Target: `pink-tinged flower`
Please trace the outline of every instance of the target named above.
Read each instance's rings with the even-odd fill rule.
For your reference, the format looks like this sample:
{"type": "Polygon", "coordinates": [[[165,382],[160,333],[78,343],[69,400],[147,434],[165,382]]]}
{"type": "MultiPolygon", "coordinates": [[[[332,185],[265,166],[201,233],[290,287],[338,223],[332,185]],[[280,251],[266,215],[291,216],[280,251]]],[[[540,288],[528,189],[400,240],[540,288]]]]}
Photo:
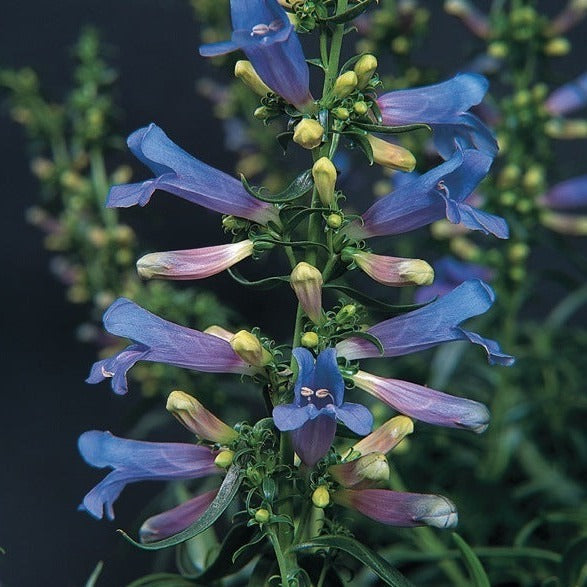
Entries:
{"type": "Polygon", "coordinates": [[[328,471],[334,480],[344,487],[356,489],[374,487],[389,480],[390,470],[388,462],[384,454],[377,452],[370,452],[351,461],[336,464],[329,467],[328,471]]]}
{"type": "Polygon", "coordinates": [[[133,154],[155,174],[156,178],[137,183],[117,185],[112,187],[108,195],[107,207],[129,207],[135,205],[146,206],[155,190],[163,190],[194,203],[217,212],[249,219],[258,223],[278,222],[278,210],[272,205],[256,199],[247,192],[240,181],[194,158],[170,140],[161,128],[152,123],[148,126],[137,130],[128,137],[127,143],[133,154]]]}
{"type": "Polygon", "coordinates": [[[217,489],[203,493],[175,507],[160,514],[148,518],[142,525],[139,530],[139,538],[142,543],[149,543],[158,541],[174,535],[182,531],[200,518],[208,508],[218,493],[217,489]]]}
{"type": "Polygon", "coordinates": [[[549,35],[559,35],[563,34],[581,22],[587,11],[587,4],[582,0],[569,0],[567,4],[559,14],[554,17],[548,28],[549,35]]]}
{"type": "Polygon", "coordinates": [[[580,236],[587,234],[587,215],[574,213],[576,209],[587,208],[587,174],[567,180],[554,186],[538,199],[539,205],[545,209],[541,215],[541,222],[550,229],[561,233],[580,236]],[[557,210],[572,211],[572,213],[561,213],[557,210]]]}
{"type": "Polygon", "coordinates": [[[111,334],[131,339],[133,343],[111,357],[94,363],[89,376],[86,381],[90,383],[98,383],[107,378],[112,378],[112,388],[115,393],[124,394],[128,391],[126,373],[138,360],[159,362],[204,372],[250,374],[254,374],[257,370],[246,363],[236,354],[228,342],[217,336],[190,329],[167,321],[149,312],[126,298],[118,298],[103,315],[104,327],[111,334]]]}
{"type": "Polygon", "coordinates": [[[166,408],[172,414],[189,430],[201,439],[208,440],[221,445],[227,445],[239,438],[237,432],[218,418],[201,404],[197,399],[190,395],[181,391],[175,390],[168,397],[166,408]]]}
{"type": "Polygon", "coordinates": [[[297,362],[299,371],[294,388],[294,403],[276,406],[273,410],[273,417],[276,427],[282,431],[291,431],[294,450],[306,465],[312,466],[327,453],[335,437],[337,419],[355,433],[364,436],[371,431],[373,417],[367,408],[359,404],[344,402],[344,381],[337,365],[335,349],[331,348],[322,351],[315,361],[313,356],[308,350],[298,347],[293,349],[293,355],[297,362]]]}
{"type": "Polygon", "coordinates": [[[300,262],[294,268],[291,273],[290,280],[290,284],[294,291],[302,308],[309,318],[315,323],[319,323],[322,317],[322,290],[323,280],[322,275],[317,268],[305,262],[300,262]]]}
{"type": "Polygon", "coordinates": [[[137,262],[137,269],[140,276],[146,279],[157,278],[175,280],[203,279],[221,272],[253,254],[254,242],[248,239],[237,243],[194,249],[151,253],[143,256],[137,262]]]}
{"type": "Polygon", "coordinates": [[[406,527],[422,526],[426,525],[441,528],[451,528],[457,526],[458,518],[455,505],[444,496],[399,492],[381,489],[367,489],[361,490],[341,489],[333,493],[332,497],[335,503],[348,508],[355,509],[364,515],[376,521],[393,526],[406,527]]]}
{"type": "Polygon", "coordinates": [[[431,266],[424,260],[392,257],[379,255],[349,248],[343,251],[343,256],[353,260],[359,268],[376,281],[384,285],[396,287],[414,285],[430,285],[434,279],[434,272],[431,266]]]}
{"type": "Polygon", "coordinates": [[[467,319],[482,314],[488,310],[496,299],[491,287],[479,280],[468,280],[448,294],[421,308],[384,321],[368,329],[367,333],[378,338],[383,348],[382,354],[376,345],[363,338],[351,337],[338,343],[336,348],[339,355],[350,360],[374,357],[384,357],[399,356],[431,348],[445,342],[460,340],[467,340],[484,348],[490,363],[508,366],[513,364],[514,358],[504,353],[496,341],[484,338],[478,334],[464,329],[459,325],[467,319]]]}
{"type": "Polygon", "coordinates": [[[561,116],[572,113],[584,107],[587,103],[587,72],[582,74],[574,80],[553,91],[547,99],[545,105],[549,113],[556,116],[561,116]]]}
{"type": "Polygon", "coordinates": [[[466,27],[479,37],[483,39],[487,39],[491,33],[489,20],[487,15],[478,10],[469,0],[447,0],[445,3],[445,11],[450,14],[455,16],[461,19],[466,27]]]}
{"type": "Polygon", "coordinates": [[[377,428],[358,442],[351,448],[351,452],[365,455],[373,452],[377,452],[385,454],[394,449],[405,437],[413,432],[414,428],[412,420],[405,416],[395,416],[377,428]]]}
{"type": "Polygon", "coordinates": [[[486,406],[478,402],[454,396],[413,383],[401,380],[384,378],[359,370],[352,378],[357,386],[401,413],[415,419],[439,426],[468,429],[478,433],[484,432],[489,424],[490,414],[486,406]]]}

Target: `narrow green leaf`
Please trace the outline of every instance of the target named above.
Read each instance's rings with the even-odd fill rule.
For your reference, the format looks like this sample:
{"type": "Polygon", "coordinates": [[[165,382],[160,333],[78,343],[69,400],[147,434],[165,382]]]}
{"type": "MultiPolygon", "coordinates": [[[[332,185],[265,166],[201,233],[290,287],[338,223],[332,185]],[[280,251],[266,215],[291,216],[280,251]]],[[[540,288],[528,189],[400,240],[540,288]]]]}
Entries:
{"type": "Polygon", "coordinates": [[[293,137],[293,131],[287,131],[279,134],[275,137],[285,153],[289,144],[293,137]]]}
{"type": "Polygon", "coordinates": [[[99,561],[87,581],[84,587],[95,587],[101,573],[103,569],[103,561],[99,561]]]}
{"type": "Polygon", "coordinates": [[[359,3],[340,14],[320,19],[328,23],[339,24],[347,22],[357,17],[365,11],[374,0],[365,0],[359,3]]]}
{"type": "Polygon", "coordinates": [[[346,536],[320,536],[308,542],[296,545],[293,550],[299,551],[317,547],[337,549],[343,551],[352,556],[368,567],[384,581],[388,585],[395,587],[414,587],[412,583],[401,574],[396,568],[392,566],[383,558],[353,538],[346,536]]]}
{"type": "Polygon", "coordinates": [[[244,476],[241,468],[234,463],[229,469],[217,495],[208,508],[201,517],[187,528],[181,532],[163,540],[147,544],[142,544],[134,540],[122,530],[117,530],[122,534],[124,538],[138,547],[145,550],[157,550],[179,544],[201,533],[211,526],[220,516],[224,512],[235,496],[242,482],[244,476]]]}
{"type": "Polygon", "coordinates": [[[387,134],[400,134],[417,130],[424,129],[430,132],[432,131],[431,127],[427,124],[423,123],[417,123],[408,125],[390,126],[380,125],[358,122],[354,122],[353,125],[363,130],[374,133],[387,134]]]}
{"type": "Polygon", "coordinates": [[[585,285],[565,297],[553,310],[549,315],[544,324],[549,328],[559,328],[567,322],[575,312],[579,310],[583,305],[587,304],[587,285],[585,285]]]}
{"type": "Polygon", "coordinates": [[[587,536],[583,536],[572,543],[563,556],[560,567],[562,583],[567,587],[584,587],[587,583],[587,536]]]}
{"type": "Polygon", "coordinates": [[[250,281],[243,276],[239,271],[233,268],[229,268],[227,271],[235,281],[244,286],[264,290],[268,290],[278,286],[284,283],[289,283],[289,276],[276,276],[254,281],[250,281]]]}
{"type": "Polygon", "coordinates": [[[312,59],[306,59],[306,62],[323,70],[325,72],[326,68],[320,58],[314,58],[312,59]]]}
{"type": "Polygon", "coordinates": [[[322,288],[335,290],[354,299],[369,309],[379,312],[385,313],[388,317],[392,317],[418,309],[435,300],[435,298],[423,304],[395,305],[373,298],[349,286],[333,283],[324,284],[322,288]]]}
{"type": "Polygon", "coordinates": [[[278,194],[265,194],[261,189],[250,186],[245,176],[241,174],[241,182],[249,194],[262,201],[275,204],[289,202],[298,199],[307,193],[314,186],[311,168],[300,174],[292,181],[288,187],[278,194]]]}
{"type": "Polygon", "coordinates": [[[344,131],[340,133],[347,138],[364,153],[368,160],[370,165],[373,165],[374,161],[373,151],[367,137],[367,132],[363,131],[359,132],[359,128],[354,131],[344,131]]]}
{"type": "Polygon", "coordinates": [[[452,533],[452,537],[461,553],[463,560],[468,571],[472,582],[472,587],[491,587],[489,579],[479,559],[468,544],[456,533],[452,533]]]}
{"type": "Polygon", "coordinates": [[[193,587],[198,584],[186,579],[180,575],[169,573],[155,573],[138,579],[127,585],[127,587],[193,587]]]}

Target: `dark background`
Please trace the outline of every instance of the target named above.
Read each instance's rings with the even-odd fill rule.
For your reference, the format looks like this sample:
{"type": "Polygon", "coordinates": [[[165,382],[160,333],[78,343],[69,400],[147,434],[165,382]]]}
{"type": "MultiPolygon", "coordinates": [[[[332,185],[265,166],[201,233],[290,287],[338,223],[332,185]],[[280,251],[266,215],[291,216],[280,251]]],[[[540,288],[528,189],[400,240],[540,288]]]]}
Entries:
{"type": "MultiPolygon", "coordinates": [[[[99,559],[107,564],[100,585],[120,586],[150,570],[154,555],[131,548],[113,532],[118,527],[130,528],[151,488],[128,487],[117,505],[117,522],[98,522],[75,509],[84,495],[103,475],[85,465],[76,451],[76,439],[83,430],[97,428],[123,433],[124,415],[136,399],[115,397],[106,386],[88,386],[83,381],[94,358],[94,349],[75,341],[75,328],[85,317],[85,309],[65,302],[62,287],[48,271],[49,254],[42,248],[42,235],[24,221],[24,210],[36,201],[38,187],[29,172],[23,130],[7,118],[5,109],[0,117],[0,193],[3,201],[1,217],[2,341],[1,353],[3,378],[1,411],[0,544],[8,553],[0,558],[0,587],[55,586],[82,586],[99,559]]],[[[204,70],[215,75],[197,54],[198,38],[197,26],[187,0],[67,0],[26,2],[3,0],[0,21],[0,65],[12,67],[31,65],[40,73],[46,95],[59,100],[70,84],[70,50],[84,24],[95,24],[112,50],[110,61],[121,74],[118,86],[119,103],[126,115],[121,122],[124,135],[153,120],[168,132],[174,141],[210,164],[230,172],[233,162],[223,148],[220,127],[210,114],[206,103],[195,94],[194,81],[204,70]]],[[[216,222],[197,222],[199,211],[183,203],[155,202],[144,211],[165,219],[152,228],[154,240],[162,247],[171,242],[177,248],[205,245],[207,241],[201,226],[211,226],[212,238],[220,235],[216,222]]],[[[441,2],[428,2],[435,14],[429,51],[422,54],[422,63],[435,66],[448,75],[459,69],[470,37],[456,21],[440,12],[441,2]]],[[[586,46],[581,41],[586,30],[584,25],[571,34],[576,52],[572,59],[560,60],[569,76],[580,74],[585,67],[586,46]]],[[[239,308],[258,318],[267,310],[259,299],[238,295],[239,308]]],[[[565,153],[580,158],[578,146],[569,145],[565,153]]],[[[213,284],[221,293],[223,283],[220,277],[213,284]]]]}

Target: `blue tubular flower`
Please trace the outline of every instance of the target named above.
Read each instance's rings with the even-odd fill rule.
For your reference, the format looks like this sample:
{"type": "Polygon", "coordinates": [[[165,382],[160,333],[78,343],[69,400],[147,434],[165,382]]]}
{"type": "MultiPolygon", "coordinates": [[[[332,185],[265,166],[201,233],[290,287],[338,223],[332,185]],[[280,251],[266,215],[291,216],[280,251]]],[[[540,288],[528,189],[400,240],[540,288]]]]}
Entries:
{"type": "Polygon", "coordinates": [[[364,238],[399,234],[419,228],[446,217],[451,222],[455,224],[461,223],[467,228],[493,234],[499,238],[508,238],[509,232],[505,219],[474,208],[465,201],[487,173],[492,163],[492,158],[476,150],[468,149],[462,151],[457,149],[449,160],[410,182],[401,182],[397,189],[380,199],[362,215],[363,223],[357,221],[350,225],[346,232],[352,238],[364,238]]]}
{"type": "Polygon", "coordinates": [[[386,93],[379,97],[377,101],[384,125],[404,125],[416,123],[426,123],[433,127],[435,144],[439,152],[444,159],[450,158],[456,148],[474,148],[482,151],[493,158],[499,149],[491,131],[474,115],[467,111],[482,101],[488,89],[488,81],[481,75],[471,73],[459,74],[447,81],[434,85],[386,93]]]}
{"type": "Polygon", "coordinates": [[[169,322],[147,311],[126,298],[118,298],[103,315],[104,326],[109,333],[130,339],[135,342],[108,359],[93,364],[87,383],[97,383],[107,378],[112,378],[112,389],[120,395],[128,392],[126,377],[127,371],[139,360],[159,362],[204,372],[251,374],[257,371],[242,360],[234,351],[226,340],[169,322]]]}
{"type": "Polygon", "coordinates": [[[278,221],[278,210],[272,205],[253,198],[244,188],[240,181],[194,158],[170,140],[161,128],[152,123],[148,126],[141,128],[130,135],[127,141],[129,148],[138,159],[152,170],[157,178],[138,183],[113,186],[108,194],[107,207],[128,207],[138,204],[142,206],[147,204],[155,190],[160,189],[217,212],[246,218],[264,225],[271,221],[278,221]]]}
{"type": "Polygon", "coordinates": [[[493,277],[493,271],[487,267],[477,264],[461,262],[456,259],[446,256],[433,264],[435,278],[433,284],[428,286],[418,288],[415,295],[414,301],[417,303],[423,303],[431,300],[435,297],[444,295],[451,292],[455,288],[465,281],[472,279],[480,279],[484,281],[490,281],[493,277]]]}
{"type": "Polygon", "coordinates": [[[132,440],[116,437],[109,432],[95,431],[83,432],[78,441],[79,451],[88,464],[98,468],[110,467],[114,469],[86,495],[80,508],[101,519],[105,512],[109,519],[114,519],[113,504],[128,483],[147,480],[193,479],[223,473],[213,462],[217,453],[206,447],[189,444],[167,443],[158,443],[132,440]]]}
{"type": "Polygon", "coordinates": [[[364,436],[371,431],[373,419],[368,409],[362,405],[344,402],[344,382],[336,361],[336,351],[332,348],[326,349],[319,354],[316,361],[308,350],[298,347],[293,350],[293,354],[298,364],[299,372],[294,389],[294,403],[276,406],[273,411],[273,418],[278,429],[282,431],[293,431],[292,438],[295,451],[306,465],[312,466],[327,453],[333,441],[336,430],[336,420],[340,421],[355,433],[364,436]]]}
{"type": "Polygon", "coordinates": [[[545,105],[550,114],[559,116],[569,114],[584,107],[587,103],[587,71],[574,80],[553,91],[546,101],[545,105]]]}
{"type": "Polygon", "coordinates": [[[231,41],[210,44],[200,47],[200,55],[207,57],[216,56],[242,49],[258,74],[266,85],[288,102],[303,110],[313,99],[309,89],[309,71],[300,42],[284,9],[274,0],[230,0],[233,32],[231,41]]]}
{"type": "Polygon", "coordinates": [[[496,298],[490,286],[479,280],[470,280],[465,282],[450,293],[419,309],[384,321],[366,331],[379,339],[383,347],[383,355],[374,344],[364,338],[352,337],[337,344],[336,349],[338,354],[350,360],[374,357],[387,357],[403,355],[431,348],[441,343],[459,340],[467,340],[482,347],[487,351],[489,363],[509,366],[513,364],[514,358],[504,353],[496,342],[461,328],[460,324],[467,319],[484,313],[490,308],[496,298]]]}
{"type": "Polygon", "coordinates": [[[555,185],[542,196],[539,198],[539,203],[546,208],[559,209],[571,209],[587,207],[587,175],[575,177],[559,183],[555,185]]]}

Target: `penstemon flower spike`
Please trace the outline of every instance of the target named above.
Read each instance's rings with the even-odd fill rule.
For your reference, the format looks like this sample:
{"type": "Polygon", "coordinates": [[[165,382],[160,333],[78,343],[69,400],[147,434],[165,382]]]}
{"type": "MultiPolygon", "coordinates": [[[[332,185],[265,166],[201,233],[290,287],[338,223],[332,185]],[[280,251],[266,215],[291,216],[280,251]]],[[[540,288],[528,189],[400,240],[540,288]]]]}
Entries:
{"type": "MultiPolygon", "coordinates": [[[[271,545],[283,587],[298,585],[307,572],[297,554],[300,543],[309,549],[320,534],[319,523],[337,529],[338,506],[354,509],[376,522],[403,527],[426,525],[444,529],[457,525],[456,506],[444,496],[388,490],[391,470],[386,454],[405,445],[404,438],[415,430],[411,418],[435,425],[483,432],[490,417],[485,405],[405,381],[368,373],[359,362],[364,359],[394,357],[419,352],[452,341],[468,341],[484,348],[491,363],[510,366],[514,360],[493,341],[461,327],[461,322],[487,312],[496,298],[489,285],[472,278],[415,310],[383,304],[388,317],[380,321],[371,320],[360,302],[369,297],[341,283],[355,266],[386,287],[433,286],[434,270],[426,260],[385,256],[365,249],[364,238],[399,235],[443,219],[502,239],[508,236],[506,220],[473,206],[473,192],[490,169],[498,148],[492,133],[469,109],[481,103],[489,83],[479,74],[461,74],[441,84],[378,94],[377,57],[367,53],[341,67],[340,52],[348,25],[372,3],[230,0],[232,31],[230,40],[201,46],[200,55],[215,56],[242,49],[248,60],[236,63],[235,74],[260,101],[254,116],[266,121],[283,116],[289,126],[280,143],[292,140],[302,157],[311,151],[311,161],[289,188],[276,196],[204,164],[178,147],[153,123],[129,136],[129,148],[155,174],[155,179],[112,187],[108,207],[145,206],[156,189],[166,191],[225,216],[222,223],[233,242],[184,250],[150,253],[137,260],[138,274],[147,279],[189,280],[206,278],[226,270],[241,284],[265,287],[290,283],[298,303],[292,339],[278,343],[265,335],[265,327],[233,331],[228,325],[214,325],[202,332],[164,320],[127,299],[118,299],[106,312],[103,322],[108,333],[130,339],[133,344],[94,364],[87,382],[96,383],[111,377],[114,392],[127,393],[126,374],[137,361],[160,362],[200,372],[247,376],[259,389],[268,413],[255,424],[220,419],[189,394],[175,390],[168,397],[167,408],[196,438],[198,445],[154,443],[120,439],[106,432],[87,432],[80,439],[80,453],[90,465],[114,470],[84,498],[84,508],[96,517],[113,516],[112,505],[128,482],[153,479],[194,479],[216,475],[224,477],[221,487],[198,494],[144,522],[138,534],[145,548],[157,548],[191,539],[207,530],[235,498],[242,507],[235,519],[256,529],[255,537],[271,545]],[[346,146],[359,147],[372,163],[409,172],[420,162],[405,146],[375,136],[426,127],[432,128],[436,148],[445,161],[420,176],[415,175],[367,209],[360,217],[345,208],[345,187],[333,158],[346,146]],[[292,267],[289,275],[271,275],[253,284],[231,267],[249,257],[255,262],[261,253],[282,254],[292,267]],[[315,30],[320,36],[321,57],[314,61],[324,72],[322,96],[315,98],[310,92],[309,69],[293,21],[300,32],[315,30]],[[385,422],[365,405],[345,400],[346,388],[356,386],[402,414],[385,422]],[[333,307],[328,293],[337,287],[358,301],[333,307]]],[[[241,402],[248,408],[250,387],[242,385],[241,402]]]]}

